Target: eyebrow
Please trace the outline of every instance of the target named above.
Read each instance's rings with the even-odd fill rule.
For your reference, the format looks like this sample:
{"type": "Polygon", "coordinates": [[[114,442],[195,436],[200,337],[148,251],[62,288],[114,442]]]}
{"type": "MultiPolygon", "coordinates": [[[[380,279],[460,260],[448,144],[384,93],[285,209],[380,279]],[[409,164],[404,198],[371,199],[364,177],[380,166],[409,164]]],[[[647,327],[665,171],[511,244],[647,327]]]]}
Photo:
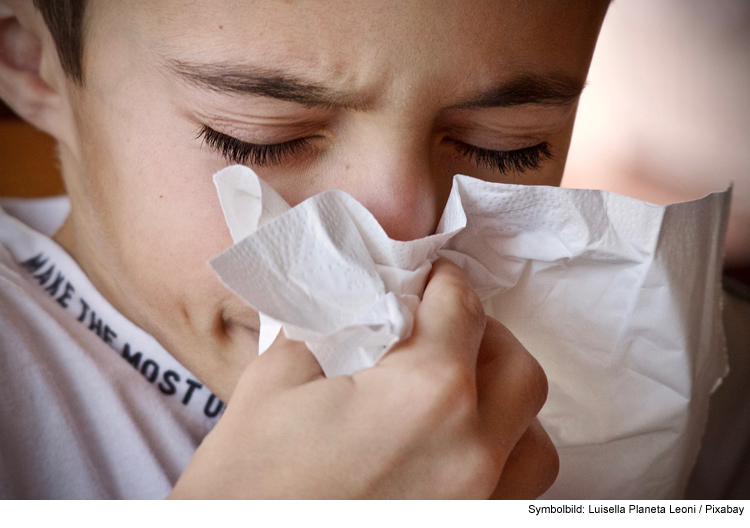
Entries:
{"type": "MultiPolygon", "coordinates": [[[[197,87],[221,93],[267,97],[313,107],[317,106],[359,110],[367,110],[368,102],[357,94],[339,90],[293,76],[280,70],[251,66],[220,63],[212,64],[195,63],[171,59],[167,63],[169,70],[183,80],[197,87]]],[[[524,74],[515,77],[479,95],[450,107],[452,109],[475,109],[519,106],[529,104],[551,106],[565,106],[575,101],[580,95],[586,83],[561,74],[524,74]]]]}
{"type": "Polygon", "coordinates": [[[363,99],[355,94],[337,90],[314,82],[310,82],[290,75],[279,70],[258,67],[221,64],[199,64],[169,59],[167,63],[172,72],[182,79],[198,87],[221,93],[267,97],[308,106],[321,106],[360,110],[366,108],[367,104],[363,99]]]}
{"type": "Polygon", "coordinates": [[[465,102],[453,106],[450,108],[467,109],[503,107],[510,107],[528,104],[550,106],[566,106],[577,100],[581,94],[585,85],[584,82],[562,74],[524,74],[513,78],[486,92],[465,102]]]}

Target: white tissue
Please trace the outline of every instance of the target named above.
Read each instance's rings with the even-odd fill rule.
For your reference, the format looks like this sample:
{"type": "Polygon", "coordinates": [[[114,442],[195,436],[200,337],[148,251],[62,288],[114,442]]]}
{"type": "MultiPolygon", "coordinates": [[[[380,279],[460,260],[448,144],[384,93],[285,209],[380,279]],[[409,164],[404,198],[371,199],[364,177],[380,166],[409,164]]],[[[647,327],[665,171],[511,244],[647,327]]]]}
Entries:
{"type": "Polygon", "coordinates": [[[539,417],[557,447],[562,462],[558,480],[543,498],[675,498],[681,496],[698,450],[707,415],[708,396],[726,371],[720,303],[721,254],[731,192],[713,193],[700,200],[662,207],[606,192],[490,183],[458,174],[435,235],[408,242],[390,240],[377,221],[360,203],[342,191],[325,191],[292,208],[247,167],[233,166],[216,173],[214,180],[235,245],[210,262],[223,282],[261,314],[261,353],[271,344],[281,328],[289,338],[306,342],[328,376],[347,374],[375,364],[394,344],[410,335],[414,315],[433,261],[442,255],[462,267],[489,314],[508,326],[545,369],[550,387],[548,400],[539,417]]]}

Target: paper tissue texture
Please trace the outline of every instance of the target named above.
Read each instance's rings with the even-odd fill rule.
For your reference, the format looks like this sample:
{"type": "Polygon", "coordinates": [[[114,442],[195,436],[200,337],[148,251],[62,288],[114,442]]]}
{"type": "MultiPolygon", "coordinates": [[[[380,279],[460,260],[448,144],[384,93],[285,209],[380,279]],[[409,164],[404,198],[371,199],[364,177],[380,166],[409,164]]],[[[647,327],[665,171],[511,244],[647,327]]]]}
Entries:
{"type": "Polygon", "coordinates": [[[391,346],[409,335],[432,262],[442,255],[461,266],[482,300],[487,314],[504,323],[539,361],[549,378],[549,397],[539,417],[557,447],[561,461],[560,476],[543,498],[679,498],[695,461],[706,420],[709,394],[727,371],[720,315],[722,249],[731,192],[713,193],[700,200],[662,207],[602,191],[496,184],[458,174],[435,235],[407,242],[390,240],[375,218],[356,200],[342,191],[326,191],[290,208],[278,194],[246,167],[232,166],[213,176],[235,245],[210,262],[225,285],[261,313],[261,352],[270,346],[281,328],[289,338],[306,342],[328,376],[347,374],[375,364],[391,346]]]}

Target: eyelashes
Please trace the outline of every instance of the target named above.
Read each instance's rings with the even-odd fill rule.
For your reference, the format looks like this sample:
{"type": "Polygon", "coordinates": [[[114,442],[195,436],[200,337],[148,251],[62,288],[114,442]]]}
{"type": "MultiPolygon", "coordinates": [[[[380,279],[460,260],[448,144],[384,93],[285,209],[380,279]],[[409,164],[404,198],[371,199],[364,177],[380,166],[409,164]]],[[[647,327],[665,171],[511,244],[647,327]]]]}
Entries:
{"type": "Polygon", "coordinates": [[[475,163],[480,167],[484,167],[496,170],[504,174],[511,171],[520,172],[539,169],[543,162],[553,158],[550,145],[546,142],[533,146],[510,151],[497,151],[473,146],[457,141],[453,141],[459,153],[475,163]]]}
{"type": "MultiPolygon", "coordinates": [[[[255,144],[243,141],[216,131],[204,125],[196,136],[206,145],[219,153],[230,163],[245,164],[261,167],[280,165],[303,155],[310,149],[310,138],[301,138],[274,144],[255,144]]],[[[513,171],[519,173],[529,170],[537,170],[544,162],[553,158],[550,145],[546,141],[534,146],[510,151],[498,151],[477,147],[455,140],[450,140],[459,154],[480,167],[495,170],[503,174],[513,171]]]]}
{"type": "Polygon", "coordinates": [[[202,138],[203,142],[212,149],[219,152],[227,161],[239,164],[248,164],[256,166],[269,166],[278,165],[289,159],[301,154],[309,145],[309,141],[306,137],[281,143],[264,145],[245,142],[235,138],[218,132],[204,125],[198,134],[197,138],[202,138]]]}

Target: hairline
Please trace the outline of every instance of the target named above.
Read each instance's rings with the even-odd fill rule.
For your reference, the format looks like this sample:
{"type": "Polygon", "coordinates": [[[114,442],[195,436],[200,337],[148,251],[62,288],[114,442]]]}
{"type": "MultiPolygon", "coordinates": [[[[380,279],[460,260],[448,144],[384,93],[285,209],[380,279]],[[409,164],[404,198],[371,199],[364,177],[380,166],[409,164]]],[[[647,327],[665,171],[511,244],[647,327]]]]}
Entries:
{"type": "Polygon", "coordinates": [[[55,43],[57,54],[64,72],[76,85],[82,86],[84,81],[83,63],[85,28],[85,15],[87,11],[87,0],[33,0],[34,7],[39,11],[55,43]]]}

